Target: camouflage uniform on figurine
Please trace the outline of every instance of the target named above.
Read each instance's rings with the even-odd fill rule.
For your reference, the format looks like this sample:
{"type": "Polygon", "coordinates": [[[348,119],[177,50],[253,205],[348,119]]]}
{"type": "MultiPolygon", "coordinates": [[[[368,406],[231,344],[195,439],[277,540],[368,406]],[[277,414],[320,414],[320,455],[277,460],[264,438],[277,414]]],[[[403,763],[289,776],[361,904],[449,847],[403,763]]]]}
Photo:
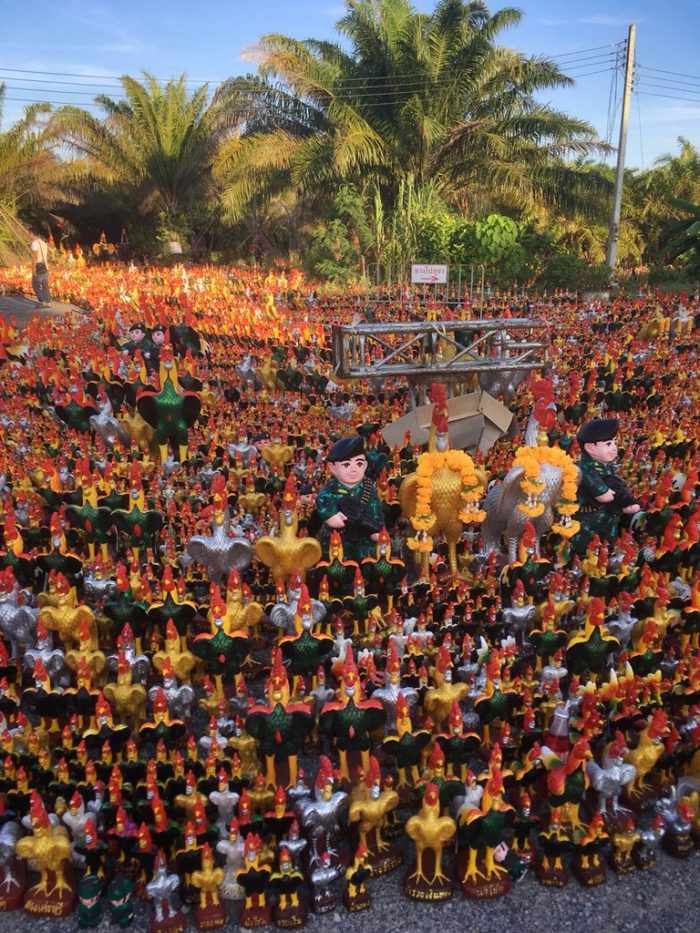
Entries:
{"type": "Polygon", "coordinates": [[[332,445],[326,460],[333,477],[319,491],[316,501],[316,513],[322,524],[318,537],[323,549],[324,556],[328,556],[330,534],[335,529],[341,533],[345,559],[358,561],[375,556],[378,535],[384,525],[384,515],[382,506],[373,483],[366,475],[367,463],[363,437],[357,436],[342,438],[332,445]]]}
{"type": "Polygon", "coordinates": [[[618,419],[596,419],[584,425],[578,433],[578,442],[582,452],[578,465],[581,475],[578,491],[579,510],[577,515],[581,528],[571,541],[571,552],[584,556],[592,537],[596,534],[603,540],[613,545],[617,536],[621,514],[635,514],[640,508],[629,490],[616,474],[614,463],[617,456],[617,445],[614,439],[618,430],[618,419]]]}

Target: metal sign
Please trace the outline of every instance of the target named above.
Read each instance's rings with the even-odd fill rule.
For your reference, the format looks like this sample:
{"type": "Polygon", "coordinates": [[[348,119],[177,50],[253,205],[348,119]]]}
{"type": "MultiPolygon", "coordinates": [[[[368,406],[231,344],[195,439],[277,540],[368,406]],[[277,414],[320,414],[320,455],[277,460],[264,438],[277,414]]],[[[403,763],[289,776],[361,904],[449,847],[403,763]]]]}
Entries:
{"type": "Polygon", "coordinates": [[[446,284],[448,280],[448,265],[444,264],[411,264],[411,280],[412,284],[446,284]]]}

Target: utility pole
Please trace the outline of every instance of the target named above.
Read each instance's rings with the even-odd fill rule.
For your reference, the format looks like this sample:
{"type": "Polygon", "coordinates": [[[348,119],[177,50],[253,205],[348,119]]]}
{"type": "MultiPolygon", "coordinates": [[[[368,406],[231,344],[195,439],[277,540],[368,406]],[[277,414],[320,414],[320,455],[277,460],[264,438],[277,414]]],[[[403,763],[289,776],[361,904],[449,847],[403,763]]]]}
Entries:
{"type": "Polygon", "coordinates": [[[618,241],[622,198],[629,111],[633,77],[635,37],[636,26],[632,24],[629,28],[626,57],[625,73],[617,163],[612,214],[608,240],[606,262],[611,270],[615,268],[618,241]]]}

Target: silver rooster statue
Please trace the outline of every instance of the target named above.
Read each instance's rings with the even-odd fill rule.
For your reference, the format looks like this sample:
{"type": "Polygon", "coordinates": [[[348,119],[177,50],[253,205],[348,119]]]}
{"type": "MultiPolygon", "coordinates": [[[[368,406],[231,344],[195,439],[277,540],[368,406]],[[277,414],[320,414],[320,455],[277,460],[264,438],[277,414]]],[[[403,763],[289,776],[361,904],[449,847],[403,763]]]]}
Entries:
{"type": "Polygon", "coordinates": [[[598,796],[598,809],[604,815],[607,811],[608,807],[612,802],[612,811],[615,815],[620,811],[619,798],[624,786],[636,778],[637,770],[635,766],[624,761],[624,756],[628,750],[625,736],[618,729],[612,741],[607,744],[603,753],[601,765],[592,760],[588,760],[586,768],[591,784],[598,796]]]}
{"type": "Polygon", "coordinates": [[[683,776],[667,791],[666,795],[659,798],[656,803],[656,812],[662,817],[666,833],[684,834],[689,832],[692,826],[692,822],[680,807],[686,797],[700,793],[700,781],[690,776],[683,776]]]}
{"type": "Polygon", "coordinates": [[[236,568],[242,574],[252,561],[253,551],[250,541],[246,538],[232,533],[230,509],[227,507],[221,515],[214,518],[211,535],[198,534],[191,537],[187,544],[187,551],[194,560],[205,567],[210,581],[218,584],[236,568]]]}
{"type": "Polygon", "coordinates": [[[10,642],[12,657],[16,659],[20,656],[20,646],[33,646],[37,624],[38,610],[27,605],[23,595],[11,569],[0,572],[0,628],[5,639],[10,642]]]}
{"type": "Polygon", "coordinates": [[[317,867],[313,868],[310,874],[310,879],[312,891],[312,901],[314,912],[319,913],[325,913],[334,909],[336,905],[336,898],[331,886],[335,880],[341,876],[342,870],[341,865],[332,865],[330,852],[322,852],[319,857],[317,867]]]}
{"type": "Polygon", "coordinates": [[[183,928],[185,922],[184,917],[176,904],[176,893],[180,885],[180,879],[178,875],[168,872],[167,863],[163,850],[158,850],[154,864],[154,872],[152,880],[146,884],[146,895],[153,901],[156,922],[171,925],[174,929],[178,918],[182,918],[183,928]]]}
{"type": "Polygon", "coordinates": [[[65,656],[64,651],[53,647],[53,634],[45,628],[41,622],[36,627],[36,646],[25,649],[23,660],[23,665],[28,671],[33,671],[37,661],[41,659],[47,672],[51,678],[52,682],[62,684],[62,676],[65,671],[65,656]]]}
{"type": "MultiPolygon", "coordinates": [[[[280,629],[282,634],[290,635],[295,633],[295,619],[298,603],[302,593],[302,581],[300,575],[294,573],[288,581],[286,601],[276,603],[270,611],[269,616],[272,623],[280,629]]],[[[326,609],[322,602],[310,598],[313,626],[319,623],[326,617],[326,609]]]]}
{"type": "MultiPolygon", "coordinates": [[[[505,537],[508,563],[513,563],[517,560],[518,546],[528,521],[532,524],[535,534],[535,557],[540,558],[540,539],[551,527],[554,522],[554,507],[561,497],[562,483],[562,467],[542,461],[537,479],[542,485],[540,491],[531,497],[534,503],[544,507],[541,515],[529,519],[518,507],[529,499],[520,486],[525,474],[522,466],[514,466],[508,471],[501,484],[493,484],[488,491],[483,506],[486,516],[481,528],[483,547],[480,555],[485,559],[494,551],[500,553],[502,541],[505,537]]],[[[539,391],[533,388],[533,395],[540,394],[530,415],[524,438],[525,446],[537,448],[541,430],[536,411],[541,418],[544,412],[556,410],[554,402],[550,400],[553,389],[542,379],[539,391]]]]}
{"type": "Polygon", "coordinates": [[[83,582],[84,594],[86,599],[100,606],[108,599],[116,595],[118,591],[116,580],[112,578],[104,576],[103,572],[100,566],[94,566],[84,575],[83,582]]]}
{"type": "Polygon", "coordinates": [[[639,841],[635,853],[635,860],[639,868],[644,869],[650,868],[655,864],[657,852],[665,834],[664,820],[658,813],[653,819],[649,827],[642,829],[638,829],[639,841]]]}
{"type": "Polygon", "coordinates": [[[312,844],[310,854],[311,865],[317,864],[324,853],[334,857],[338,854],[330,847],[330,840],[335,833],[339,832],[341,819],[346,816],[349,806],[348,794],[342,791],[333,791],[334,782],[332,766],[328,758],[321,756],[320,767],[316,782],[315,796],[298,799],[294,805],[301,825],[309,831],[312,844]]]}
{"type": "Polygon", "coordinates": [[[114,416],[112,405],[102,385],[101,390],[98,400],[99,413],[89,418],[90,426],[94,432],[100,436],[109,450],[113,449],[115,442],[121,443],[127,450],[132,440],[129,434],[122,425],[114,416]]]}
{"type": "Polygon", "coordinates": [[[508,562],[513,564],[517,560],[518,548],[527,521],[531,522],[535,532],[535,556],[540,558],[540,539],[550,528],[554,521],[554,507],[561,497],[562,473],[560,467],[547,463],[542,463],[538,477],[543,486],[535,498],[536,503],[544,505],[543,514],[530,519],[517,507],[527,501],[520,484],[524,476],[524,468],[519,466],[510,468],[500,485],[494,485],[488,490],[483,506],[487,516],[482,525],[482,556],[487,557],[492,551],[501,552],[501,539],[505,536],[508,562]]]}
{"type": "Polygon", "coordinates": [[[0,897],[4,902],[9,902],[21,893],[22,883],[19,877],[15,876],[12,871],[15,861],[15,850],[17,842],[22,834],[19,824],[14,821],[7,821],[0,829],[0,897]]]}
{"type": "Polygon", "coordinates": [[[626,594],[621,594],[618,611],[616,616],[606,621],[606,626],[614,637],[618,639],[622,651],[626,650],[630,643],[632,631],[638,621],[637,617],[632,613],[632,599],[626,594]]]}
{"type": "Polygon", "coordinates": [[[237,441],[229,444],[227,449],[230,458],[240,458],[244,467],[248,468],[252,465],[254,465],[259,453],[255,445],[249,443],[247,435],[242,434],[237,441]]]}

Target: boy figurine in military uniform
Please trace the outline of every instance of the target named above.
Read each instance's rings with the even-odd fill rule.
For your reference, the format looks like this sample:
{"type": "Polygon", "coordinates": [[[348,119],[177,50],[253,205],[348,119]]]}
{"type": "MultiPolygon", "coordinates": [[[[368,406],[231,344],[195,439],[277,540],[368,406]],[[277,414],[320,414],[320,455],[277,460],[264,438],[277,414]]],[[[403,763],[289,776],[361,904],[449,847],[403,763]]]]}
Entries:
{"type": "Polygon", "coordinates": [[[86,875],[78,882],[78,904],[77,915],[79,928],[83,929],[96,927],[100,925],[102,917],[102,904],[100,900],[102,892],[102,881],[95,875],[86,875]]]}
{"type": "Polygon", "coordinates": [[[360,561],[375,554],[378,535],[384,525],[383,507],[372,481],[366,476],[367,462],[363,437],[357,435],[343,438],[333,444],[326,459],[332,478],[320,490],[316,499],[316,513],[323,524],[317,537],[327,558],[330,533],[336,529],[341,535],[345,560],[360,561]]]}
{"type": "Polygon", "coordinates": [[[582,426],[577,435],[579,446],[582,452],[578,465],[581,475],[577,496],[580,507],[576,517],[581,526],[580,531],[571,540],[571,550],[581,556],[585,555],[591,538],[596,534],[611,546],[615,543],[622,514],[632,515],[642,509],[622,480],[617,476],[614,465],[618,451],[615,438],[618,430],[618,420],[614,418],[603,419],[595,419],[582,426]]]}

